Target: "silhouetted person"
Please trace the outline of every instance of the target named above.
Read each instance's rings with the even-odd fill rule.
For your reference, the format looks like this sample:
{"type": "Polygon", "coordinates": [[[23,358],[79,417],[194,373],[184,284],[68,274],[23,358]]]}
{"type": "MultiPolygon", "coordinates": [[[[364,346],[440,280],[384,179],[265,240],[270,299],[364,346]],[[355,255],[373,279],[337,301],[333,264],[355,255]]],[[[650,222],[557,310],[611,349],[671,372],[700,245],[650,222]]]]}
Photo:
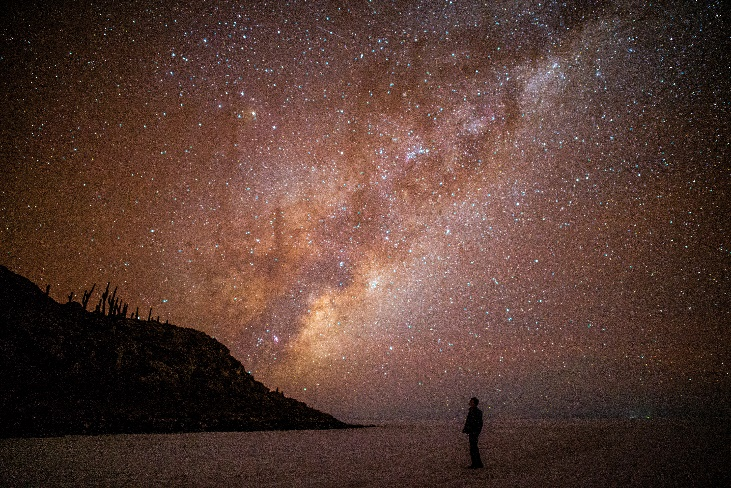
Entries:
{"type": "Polygon", "coordinates": [[[462,432],[468,434],[469,438],[469,444],[471,460],[471,464],[469,468],[474,469],[483,468],[479,450],[478,441],[483,425],[483,418],[482,411],[476,407],[480,401],[474,397],[469,400],[469,409],[466,421],[462,432]]]}

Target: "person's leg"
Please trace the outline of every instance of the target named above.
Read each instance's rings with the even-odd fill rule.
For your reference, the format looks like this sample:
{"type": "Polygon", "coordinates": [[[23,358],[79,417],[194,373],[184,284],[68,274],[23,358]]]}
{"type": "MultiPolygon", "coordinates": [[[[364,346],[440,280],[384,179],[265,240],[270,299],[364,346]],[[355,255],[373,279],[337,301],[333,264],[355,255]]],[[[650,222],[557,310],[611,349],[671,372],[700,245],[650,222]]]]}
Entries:
{"type": "Polygon", "coordinates": [[[480,455],[478,443],[478,434],[469,434],[470,453],[471,459],[471,467],[476,468],[482,468],[483,466],[480,455]]]}

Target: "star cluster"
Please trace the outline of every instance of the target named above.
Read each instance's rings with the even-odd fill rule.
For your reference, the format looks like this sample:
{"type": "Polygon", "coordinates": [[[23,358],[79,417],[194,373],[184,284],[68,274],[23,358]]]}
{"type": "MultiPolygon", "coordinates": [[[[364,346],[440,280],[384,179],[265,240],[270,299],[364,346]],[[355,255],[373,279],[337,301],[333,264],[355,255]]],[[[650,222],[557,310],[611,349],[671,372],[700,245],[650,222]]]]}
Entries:
{"type": "Polygon", "coordinates": [[[0,262],[40,284],[50,283],[57,299],[105,281],[114,282],[128,301],[174,323],[200,329],[219,339],[266,386],[343,417],[451,417],[473,393],[495,412],[516,415],[637,415],[702,411],[727,399],[731,384],[729,321],[729,22],[720,2],[514,2],[365,0],[361,2],[111,2],[16,5],[3,14],[0,57],[3,104],[0,197],[0,262]]]}

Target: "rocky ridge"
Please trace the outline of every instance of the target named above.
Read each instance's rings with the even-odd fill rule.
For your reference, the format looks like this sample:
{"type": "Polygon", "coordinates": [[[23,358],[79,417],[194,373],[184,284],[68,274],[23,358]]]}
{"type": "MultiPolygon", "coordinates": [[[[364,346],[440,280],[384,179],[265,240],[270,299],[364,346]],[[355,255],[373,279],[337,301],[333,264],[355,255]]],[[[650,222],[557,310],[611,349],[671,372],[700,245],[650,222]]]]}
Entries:
{"type": "Polygon", "coordinates": [[[132,317],[88,311],[78,302],[58,303],[28,280],[0,266],[0,426],[0,437],[130,433],[171,433],[176,432],[343,428],[349,426],[331,416],[269,389],[252,377],[221,343],[201,331],[132,317]]]}

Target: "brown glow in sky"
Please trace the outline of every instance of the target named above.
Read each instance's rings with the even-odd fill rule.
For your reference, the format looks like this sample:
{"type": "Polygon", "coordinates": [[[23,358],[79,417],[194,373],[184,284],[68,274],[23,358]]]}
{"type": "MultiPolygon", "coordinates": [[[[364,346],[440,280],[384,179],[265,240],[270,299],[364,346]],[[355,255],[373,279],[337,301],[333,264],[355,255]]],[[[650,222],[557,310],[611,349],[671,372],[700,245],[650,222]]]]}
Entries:
{"type": "Polygon", "coordinates": [[[3,99],[0,198],[0,263],[50,289],[57,300],[111,280],[131,306],[216,336],[264,384],[341,417],[438,417],[455,415],[474,394],[493,412],[521,415],[728,413],[731,387],[729,316],[729,20],[719,2],[572,2],[374,1],[353,2],[172,2],[20,3],[5,11],[0,26],[0,79],[3,99]]]}

